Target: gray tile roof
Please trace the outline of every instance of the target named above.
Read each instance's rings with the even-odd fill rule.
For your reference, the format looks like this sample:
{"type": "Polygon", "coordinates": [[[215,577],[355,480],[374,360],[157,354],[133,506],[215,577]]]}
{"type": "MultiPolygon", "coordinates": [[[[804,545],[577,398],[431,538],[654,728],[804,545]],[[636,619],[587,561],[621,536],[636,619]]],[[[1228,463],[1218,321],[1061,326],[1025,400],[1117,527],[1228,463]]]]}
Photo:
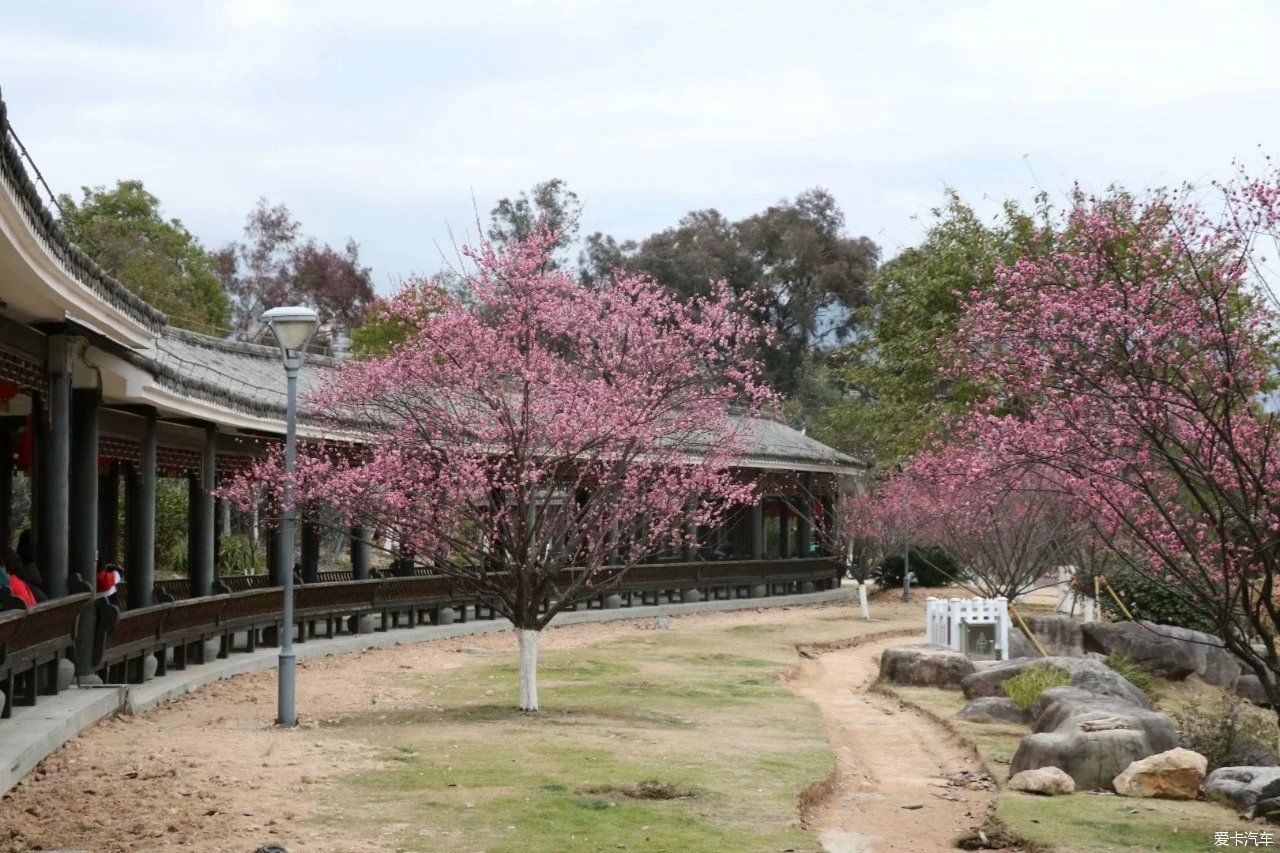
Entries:
{"type": "MultiPolygon", "coordinates": [[[[151,347],[132,353],[129,357],[134,363],[155,375],[160,382],[175,393],[225,406],[255,416],[274,419],[283,417],[285,397],[285,380],[278,353],[273,347],[217,339],[191,332],[170,328],[157,336],[151,347]]],[[[860,467],[858,460],[832,449],[784,423],[766,418],[753,418],[746,421],[750,460],[759,462],[802,463],[836,467],[860,467]]],[[[338,362],[327,357],[312,356],[300,376],[300,395],[318,388],[338,362]]]]}

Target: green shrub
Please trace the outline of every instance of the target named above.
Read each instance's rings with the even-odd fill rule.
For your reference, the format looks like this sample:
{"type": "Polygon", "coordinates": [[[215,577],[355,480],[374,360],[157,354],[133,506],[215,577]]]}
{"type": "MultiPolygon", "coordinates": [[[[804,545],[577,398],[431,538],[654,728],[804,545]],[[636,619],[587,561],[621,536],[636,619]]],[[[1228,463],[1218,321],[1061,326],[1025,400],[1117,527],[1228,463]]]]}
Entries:
{"type": "MultiPolygon", "coordinates": [[[[910,571],[915,576],[914,585],[922,587],[939,587],[956,585],[963,577],[963,571],[951,558],[944,553],[935,549],[920,549],[912,547],[910,551],[910,571]]],[[[874,579],[881,588],[893,588],[902,586],[903,558],[900,553],[885,559],[872,573],[874,579]]]]}
{"type": "Polygon", "coordinates": [[[1215,698],[1197,698],[1172,713],[1177,726],[1181,746],[1199,753],[1207,758],[1209,770],[1226,766],[1255,765],[1266,752],[1274,752],[1280,744],[1280,731],[1274,714],[1256,707],[1223,691],[1215,698]]]}
{"type": "Polygon", "coordinates": [[[1149,671],[1123,654],[1112,652],[1105,658],[1105,664],[1114,671],[1125,678],[1149,696],[1153,696],[1156,686],[1155,678],[1149,671]]]}
{"type": "Polygon", "coordinates": [[[1003,692],[1024,710],[1029,709],[1044,691],[1053,687],[1066,686],[1070,683],[1070,673],[1063,668],[1047,664],[1037,664],[1025,669],[1017,675],[1005,681],[1002,686],[1003,692]]]}
{"type": "MultiPolygon", "coordinates": [[[[1112,568],[1102,574],[1136,620],[1145,620],[1160,624],[1176,625],[1213,634],[1219,633],[1215,624],[1190,602],[1194,600],[1173,581],[1155,580],[1126,568],[1112,568]]],[[[1117,622],[1128,618],[1103,586],[1098,601],[1104,614],[1117,622]]],[[[1076,575],[1075,586],[1081,592],[1092,597],[1094,591],[1093,577],[1082,572],[1076,575]]]]}
{"type": "Polygon", "coordinates": [[[220,540],[218,557],[220,574],[251,574],[257,572],[259,568],[258,554],[253,547],[248,535],[235,535],[228,537],[224,537],[220,540]]]}

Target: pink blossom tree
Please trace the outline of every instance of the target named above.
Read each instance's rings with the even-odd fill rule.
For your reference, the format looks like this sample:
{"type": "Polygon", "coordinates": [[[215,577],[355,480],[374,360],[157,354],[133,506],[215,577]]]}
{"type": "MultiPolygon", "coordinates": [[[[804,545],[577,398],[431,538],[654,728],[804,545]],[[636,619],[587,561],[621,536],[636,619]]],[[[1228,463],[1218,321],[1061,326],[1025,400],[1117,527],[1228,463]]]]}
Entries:
{"type": "Polygon", "coordinates": [[[878,512],[909,533],[910,541],[923,547],[921,558],[926,559],[932,548],[947,554],[963,571],[952,580],[986,598],[1004,597],[1010,601],[1037,588],[1043,578],[1073,553],[1080,537],[1066,495],[1033,467],[1012,467],[1001,457],[974,446],[958,444],[919,454],[886,484],[878,512]]]}
{"type": "Polygon", "coordinates": [[[1280,657],[1277,652],[1280,489],[1277,419],[1273,400],[1277,324],[1263,244],[1280,226],[1280,175],[1273,171],[1258,179],[1242,173],[1211,197],[1185,191],[1076,198],[1061,223],[1054,251],[999,268],[994,290],[970,295],[956,359],[960,371],[1003,390],[962,425],[961,434],[1017,467],[1034,467],[1088,511],[1094,530],[1132,570],[1177,589],[1215,628],[1227,647],[1257,676],[1273,705],[1280,707],[1280,657]]]}
{"type": "MultiPolygon", "coordinates": [[[[539,633],[560,611],[617,583],[630,567],[661,547],[684,543],[698,524],[713,525],[737,505],[755,500],[755,484],[734,467],[747,420],[773,401],[754,356],[763,334],[746,307],[718,285],[705,297],[681,302],[647,278],[620,273],[588,286],[548,263],[556,235],[543,231],[504,246],[484,244],[466,253],[472,266],[459,293],[412,285],[382,305],[382,319],[406,333],[387,355],[345,365],[308,402],[308,411],[337,431],[358,433],[359,447],[314,448],[303,455],[295,482],[299,500],[329,506],[348,522],[388,533],[419,563],[454,579],[462,591],[490,602],[516,627],[520,651],[520,709],[538,710],[536,671],[539,633]]],[[[230,488],[246,503],[276,482],[269,459],[230,488]]]]}

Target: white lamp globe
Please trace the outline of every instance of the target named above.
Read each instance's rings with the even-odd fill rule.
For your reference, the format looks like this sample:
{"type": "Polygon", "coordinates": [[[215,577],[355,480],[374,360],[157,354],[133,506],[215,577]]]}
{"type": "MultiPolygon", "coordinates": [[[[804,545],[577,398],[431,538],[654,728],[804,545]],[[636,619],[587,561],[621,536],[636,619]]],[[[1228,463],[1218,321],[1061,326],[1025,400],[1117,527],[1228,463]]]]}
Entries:
{"type": "Polygon", "coordinates": [[[263,319],[271,328],[280,347],[287,352],[297,352],[304,348],[319,325],[318,314],[312,309],[305,306],[285,306],[271,309],[263,313],[263,319]]]}

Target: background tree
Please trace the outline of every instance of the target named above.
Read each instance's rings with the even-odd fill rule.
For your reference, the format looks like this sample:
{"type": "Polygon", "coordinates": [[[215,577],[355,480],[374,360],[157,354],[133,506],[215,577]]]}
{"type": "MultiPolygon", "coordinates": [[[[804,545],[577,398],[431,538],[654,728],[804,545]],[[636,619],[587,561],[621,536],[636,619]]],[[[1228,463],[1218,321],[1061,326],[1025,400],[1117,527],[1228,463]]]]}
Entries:
{"type": "Polygon", "coordinates": [[[1053,232],[1040,227],[1049,213],[1043,197],[1031,214],[1010,203],[989,223],[952,192],[944,206],[932,211],[933,220],[921,244],[904,250],[880,267],[870,281],[868,295],[858,317],[867,333],[834,355],[827,369],[842,394],[825,393],[825,405],[814,405],[813,434],[819,439],[883,467],[892,467],[926,445],[929,439],[945,433],[945,423],[967,410],[985,392],[969,376],[959,377],[949,370],[948,343],[954,340],[965,296],[992,288],[996,264],[1043,251],[1053,232]]]}
{"type": "Polygon", "coordinates": [[[375,296],[369,269],[360,264],[358,244],[350,238],[341,251],[301,235],[301,226],[284,204],[271,205],[263,198],[246,218],[243,242],[229,244],[217,253],[217,268],[223,287],[232,300],[232,324],[237,335],[244,340],[250,338],[259,330],[261,313],[268,308],[288,304],[306,304],[319,312],[322,325],[351,329],[360,325],[375,296]]]}
{"type": "Polygon", "coordinates": [[[147,191],[139,180],[122,180],[113,188],[84,186],[79,203],[66,193],[58,198],[62,226],[68,237],[122,284],[166,314],[174,325],[217,336],[224,335],[231,309],[216,272],[216,260],[178,220],[163,218],[158,198],[147,191]]]}
{"type": "MultiPolygon", "coordinates": [[[[471,251],[464,297],[412,285],[384,306],[385,317],[414,330],[385,357],[348,363],[307,406],[336,427],[358,425],[365,443],[360,453],[321,451],[304,455],[297,484],[299,501],[331,506],[347,522],[389,533],[413,558],[452,579],[462,593],[489,600],[516,628],[520,646],[520,708],[537,711],[536,666],[539,632],[566,606],[607,589],[650,552],[691,539],[693,526],[717,524],[726,512],[754,498],[754,485],[733,471],[744,422],[733,413],[755,414],[772,396],[759,382],[754,354],[761,330],[724,287],[683,302],[643,277],[625,274],[591,286],[548,264],[557,237],[541,229],[526,240],[471,251]]],[[[274,459],[255,467],[228,492],[243,506],[253,506],[259,490],[280,484],[274,459]]]]}
{"type": "Polygon", "coordinates": [[[535,185],[531,192],[522,192],[514,198],[502,197],[491,211],[487,237],[493,244],[504,246],[526,240],[540,230],[545,230],[555,235],[552,251],[553,256],[576,241],[582,208],[579,197],[571,191],[562,179],[554,178],[535,185]]]}
{"type": "Polygon", "coordinates": [[[597,232],[586,239],[579,270],[585,281],[599,280],[615,267],[650,276],[684,299],[706,294],[717,282],[724,281],[733,293],[751,297],[761,320],[775,331],[774,342],[762,355],[771,384],[790,395],[800,387],[805,367],[835,345],[850,338],[859,326],[858,310],[867,304],[867,283],[878,260],[878,248],[869,238],[846,235],[844,215],[828,191],[817,187],[736,222],[728,220],[716,210],[691,211],[673,227],[639,241],[620,241],[597,232]]]}

